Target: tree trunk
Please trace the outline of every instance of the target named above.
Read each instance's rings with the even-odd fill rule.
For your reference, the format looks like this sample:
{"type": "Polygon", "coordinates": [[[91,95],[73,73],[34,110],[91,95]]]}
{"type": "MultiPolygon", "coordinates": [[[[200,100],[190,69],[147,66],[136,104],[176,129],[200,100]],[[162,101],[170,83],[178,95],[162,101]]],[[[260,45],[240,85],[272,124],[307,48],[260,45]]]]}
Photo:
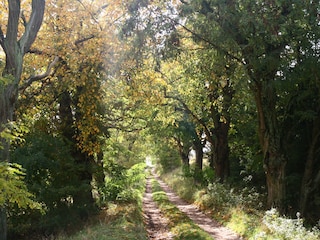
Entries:
{"type": "Polygon", "coordinates": [[[186,148],[182,142],[181,142],[179,138],[174,138],[175,142],[176,141],[178,148],[179,153],[183,166],[189,168],[189,148],[186,148]]]}
{"type": "Polygon", "coordinates": [[[255,91],[255,97],[257,108],[259,127],[258,131],[261,145],[264,156],[263,160],[265,173],[266,173],[266,180],[268,192],[267,204],[269,208],[274,207],[280,211],[284,211],[284,203],[286,191],[285,182],[285,169],[287,161],[281,143],[281,135],[277,120],[275,107],[276,105],[276,92],[272,84],[266,80],[266,81],[256,84],[255,91]]]}
{"type": "MultiPolygon", "coordinates": [[[[212,105],[211,109],[211,113],[214,124],[214,129],[211,131],[213,136],[210,137],[210,143],[214,146],[213,151],[213,164],[215,171],[216,175],[216,179],[221,182],[224,182],[225,178],[229,177],[230,172],[229,153],[229,146],[228,137],[231,119],[230,114],[230,109],[232,104],[232,100],[234,93],[233,88],[231,84],[228,80],[222,88],[222,98],[223,96],[222,108],[220,111],[212,105]]],[[[211,101],[215,101],[213,97],[210,97],[211,101]]]]}
{"type": "MultiPolygon", "coordinates": [[[[23,65],[23,58],[25,54],[30,48],[32,44],[35,40],[43,20],[45,5],[45,0],[32,0],[32,11],[29,20],[25,26],[25,31],[21,36],[19,40],[18,39],[20,11],[20,0],[8,0],[8,8],[9,10],[6,34],[4,34],[0,25],[0,44],[5,53],[6,59],[6,64],[3,73],[3,79],[5,79],[4,83],[0,83],[0,134],[5,128],[7,123],[13,120],[13,114],[15,109],[15,105],[18,95],[18,91],[23,65]]],[[[9,161],[9,146],[10,144],[8,139],[1,138],[0,141],[2,148],[0,148],[0,162],[9,161]]],[[[7,236],[6,215],[5,207],[0,210],[0,240],[6,240],[7,236]]]]}
{"type": "Polygon", "coordinates": [[[285,183],[285,171],[286,161],[284,157],[278,155],[279,150],[273,150],[269,149],[264,161],[264,169],[265,167],[267,185],[268,193],[267,204],[269,208],[273,207],[277,208],[281,213],[284,209],[284,201],[286,192],[285,183]]]}
{"type": "MultiPolygon", "coordinates": [[[[64,137],[69,140],[69,141],[74,142],[75,128],[74,130],[73,124],[74,126],[74,121],[72,112],[72,108],[71,104],[72,100],[69,92],[68,91],[64,91],[60,94],[59,99],[59,112],[60,124],[59,129],[64,137]]],[[[62,81],[62,77],[58,76],[59,81],[62,81]]]]}
{"type": "MultiPolygon", "coordinates": [[[[4,86],[0,84],[0,133],[6,129],[8,122],[12,121],[13,119],[14,105],[14,101],[13,101],[15,98],[12,99],[12,94],[13,86],[11,85],[4,86]]],[[[0,161],[3,162],[9,162],[10,158],[9,153],[10,144],[10,140],[5,138],[0,138],[0,161]]],[[[0,240],[6,240],[7,238],[7,229],[6,210],[5,206],[0,206],[0,240]]]]}
{"type": "Polygon", "coordinates": [[[86,220],[88,217],[91,210],[92,212],[94,205],[95,201],[94,200],[91,183],[93,180],[93,171],[94,161],[93,156],[87,156],[87,154],[86,153],[82,153],[78,150],[75,154],[74,156],[76,159],[77,166],[81,169],[77,173],[79,181],[79,183],[81,186],[77,192],[74,197],[74,205],[78,210],[79,215],[82,219],[86,220]]]}
{"type": "Polygon", "coordinates": [[[94,180],[96,185],[95,188],[95,190],[100,189],[105,186],[105,176],[104,171],[103,160],[104,156],[103,151],[99,151],[101,152],[97,153],[95,168],[93,172],[94,172],[93,177],[94,180]]]}
{"type": "Polygon", "coordinates": [[[0,240],[6,240],[7,238],[7,224],[6,209],[4,208],[0,208],[0,240]]]}
{"type": "MultiPolygon", "coordinates": [[[[7,124],[13,120],[14,107],[16,99],[14,91],[15,92],[14,86],[10,84],[5,86],[0,84],[0,133],[5,130],[8,126],[7,124]]],[[[0,162],[9,162],[10,160],[9,147],[10,149],[10,140],[5,138],[0,137],[0,162]]],[[[7,229],[6,210],[5,206],[0,206],[0,240],[7,240],[7,229]]]]}
{"type": "Polygon", "coordinates": [[[196,158],[196,171],[201,172],[203,167],[203,143],[202,145],[201,140],[196,140],[194,143],[195,152],[196,158]]]}
{"type": "Polygon", "coordinates": [[[305,166],[303,178],[301,183],[300,198],[300,203],[299,201],[300,209],[300,213],[304,216],[305,216],[307,208],[307,204],[311,193],[312,193],[317,186],[315,174],[315,165],[317,161],[316,154],[316,153],[319,149],[320,131],[319,122],[320,124],[320,119],[319,117],[314,120],[313,125],[311,140],[311,142],[309,145],[308,153],[305,166]]]}
{"type": "MultiPolygon", "coordinates": [[[[93,180],[92,170],[94,162],[93,156],[88,156],[85,152],[81,152],[81,151],[77,146],[76,138],[75,138],[77,131],[73,126],[75,120],[72,111],[72,100],[69,91],[63,91],[59,98],[59,116],[61,121],[60,124],[60,129],[61,133],[66,139],[72,143],[72,155],[76,162],[77,166],[78,172],[76,172],[81,187],[77,193],[73,196],[74,200],[74,206],[79,209],[79,213],[81,217],[86,218],[89,216],[87,211],[89,206],[93,205],[94,201],[92,193],[91,181],[93,180]]],[[[76,118],[81,118],[81,114],[76,111],[76,118]]]]}
{"type": "Polygon", "coordinates": [[[229,153],[228,138],[229,124],[220,122],[218,126],[216,127],[215,132],[216,139],[215,143],[214,154],[214,166],[217,180],[221,182],[222,183],[229,175],[229,153]]]}
{"type": "MultiPolygon", "coordinates": [[[[14,86],[10,84],[10,85],[2,86],[0,82],[0,134],[7,126],[7,124],[13,120],[14,106],[16,98],[15,99],[14,93],[12,93],[14,90],[14,86]]],[[[9,140],[7,139],[1,138],[1,144],[2,148],[0,148],[0,159],[2,162],[5,161],[9,161],[9,140]]]]}

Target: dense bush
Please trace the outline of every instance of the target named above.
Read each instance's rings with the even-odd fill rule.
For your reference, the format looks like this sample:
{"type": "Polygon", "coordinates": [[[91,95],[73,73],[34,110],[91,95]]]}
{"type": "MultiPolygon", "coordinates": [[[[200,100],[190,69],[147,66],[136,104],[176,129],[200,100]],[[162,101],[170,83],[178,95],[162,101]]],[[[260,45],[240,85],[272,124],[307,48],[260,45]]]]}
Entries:
{"type": "Polygon", "coordinates": [[[206,188],[198,191],[197,190],[195,198],[197,204],[203,208],[208,209],[220,209],[234,207],[234,206],[241,207],[252,208],[254,205],[254,208],[258,209],[263,207],[263,203],[265,196],[259,193],[253,188],[234,189],[227,186],[218,182],[214,182],[209,184],[206,188]]]}
{"type": "Polygon", "coordinates": [[[135,164],[131,168],[127,169],[124,167],[114,162],[107,162],[105,169],[106,175],[105,186],[100,189],[101,201],[102,205],[108,203],[108,201],[115,201],[128,202],[137,201],[141,199],[141,195],[143,192],[145,184],[145,177],[146,175],[145,170],[146,164],[144,163],[135,164]]]}
{"type": "Polygon", "coordinates": [[[31,133],[27,136],[23,145],[18,147],[13,151],[12,160],[22,165],[25,170],[25,180],[28,190],[35,196],[35,200],[40,203],[42,207],[42,211],[29,209],[23,211],[16,208],[9,209],[10,218],[9,219],[9,229],[12,234],[25,234],[26,231],[39,232],[49,234],[58,229],[63,228],[80,218],[81,212],[84,209],[79,209],[74,206],[75,196],[89,186],[79,181],[78,170],[82,167],[78,164],[76,164],[74,159],[71,155],[70,147],[64,139],[57,136],[52,136],[48,134],[39,132],[40,133],[31,133]]]}

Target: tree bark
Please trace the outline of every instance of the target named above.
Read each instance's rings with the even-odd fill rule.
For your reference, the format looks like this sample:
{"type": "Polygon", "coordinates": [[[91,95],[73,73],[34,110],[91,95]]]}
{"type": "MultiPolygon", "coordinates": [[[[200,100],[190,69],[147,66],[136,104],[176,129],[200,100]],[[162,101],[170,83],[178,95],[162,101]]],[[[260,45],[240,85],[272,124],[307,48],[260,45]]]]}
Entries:
{"type": "Polygon", "coordinates": [[[257,108],[259,127],[258,131],[262,150],[263,152],[263,161],[266,177],[266,181],[268,192],[267,204],[269,208],[274,207],[282,212],[284,209],[284,202],[286,193],[285,180],[286,164],[287,160],[282,147],[280,129],[278,125],[278,121],[276,115],[276,92],[273,85],[267,80],[257,83],[254,91],[257,108]]]}
{"type": "Polygon", "coordinates": [[[214,166],[217,180],[222,183],[229,175],[229,153],[228,138],[229,124],[227,123],[221,123],[221,121],[215,129],[215,134],[216,138],[214,152],[214,166]]]}
{"type": "Polygon", "coordinates": [[[200,139],[197,139],[194,143],[195,152],[196,158],[196,164],[195,168],[196,172],[201,172],[203,167],[203,144],[200,139]]]}
{"type": "MultiPolygon", "coordinates": [[[[212,105],[211,110],[211,117],[214,123],[214,127],[210,132],[211,134],[208,139],[213,146],[212,153],[212,164],[215,170],[216,175],[216,179],[222,183],[228,177],[230,173],[229,152],[229,144],[228,137],[231,119],[230,114],[230,109],[232,104],[232,100],[234,93],[233,88],[228,79],[226,85],[222,89],[222,98],[223,96],[222,108],[220,111],[212,105]]],[[[212,102],[215,100],[214,94],[210,94],[209,97],[212,102]]]]}
{"type": "Polygon", "coordinates": [[[317,162],[316,152],[319,150],[320,130],[320,117],[317,117],[313,122],[311,141],[309,145],[309,147],[306,161],[305,166],[303,178],[301,183],[300,198],[299,206],[300,208],[300,212],[304,217],[307,211],[307,205],[310,195],[318,185],[315,175],[317,175],[315,172],[315,166],[317,162]]]}
{"type": "MultiPolygon", "coordinates": [[[[20,13],[20,0],[8,0],[9,13],[6,34],[4,34],[0,26],[0,44],[5,53],[6,61],[5,67],[2,75],[3,75],[4,82],[0,84],[0,133],[4,130],[8,122],[12,121],[18,94],[19,85],[22,72],[23,62],[23,58],[25,54],[29,49],[36,38],[38,32],[43,20],[45,5],[45,0],[32,0],[32,10],[29,21],[26,24],[24,33],[18,41],[18,32],[20,13]]],[[[6,209],[1,205],[0,214],[0,240],[6,240],[7,236],[6,215],[6,209]]],[[[0,161],[10,161],[9,156],[9,147],[10,143],[8,139],[1,138],[2,149],[0,147],[0,161]]]]}
{"type": "Polygon", "coordinates": [[[182,142],[181,142],[179,138],[174,138],[177,144],[179,153],[183,166],[189,168],[189,148],[186,148],[182,142]]]}

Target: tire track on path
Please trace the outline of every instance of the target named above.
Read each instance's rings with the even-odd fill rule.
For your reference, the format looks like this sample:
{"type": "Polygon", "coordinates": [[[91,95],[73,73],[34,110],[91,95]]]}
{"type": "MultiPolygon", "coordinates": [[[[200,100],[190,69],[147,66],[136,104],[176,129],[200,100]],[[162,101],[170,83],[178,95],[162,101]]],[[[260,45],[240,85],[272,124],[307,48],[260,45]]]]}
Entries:
{"type": "Polygon", "coordinates": [[[189,204],[184,201],[173,192],[166,183],[164,183],[159,177],[155,176],[154,177],[159,183],[164,192],[166,193],[170,201],[177,206],[180,211],[184,213],[195,223],[201,228],[212,236],[216,240],[239,240],[243,239],[226,227],[222,226],[212,219],[208,217],[203,213],[195,206],[191,204],[189,204]]]}
{"type": "Polygon", "coordinates": [[[173,235],[170,231],[170,230],[168,226],[168,219],[164,217],[160,210],[152,198],[151,182],[150,178],[147,178],[146,189],[143,199],[143,209],[146,228],[148,235],[149,239],[152,240],[171,240],[173,239],[173,235]]]}

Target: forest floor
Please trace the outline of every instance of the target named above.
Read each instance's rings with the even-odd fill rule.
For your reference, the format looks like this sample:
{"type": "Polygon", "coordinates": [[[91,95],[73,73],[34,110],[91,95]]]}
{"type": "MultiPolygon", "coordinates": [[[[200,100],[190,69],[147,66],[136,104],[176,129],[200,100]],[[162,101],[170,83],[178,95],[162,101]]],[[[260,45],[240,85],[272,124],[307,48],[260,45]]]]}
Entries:
{"type": "MultiPolygon", "coordinates": [[[[181,199],[172,191],[168,185],[164,183],[161,179],[156,176],[153,176],[159,183],[161,187],[168,197],[171,202],[176,205],[179,210],[187,215],[192,221],[209,234],[216,240],[238,240],[243,239],[227,228],[221,225],[204,214],[194,205],[187,203],[181,199]]],[[[169,221],[163,215],[152,198],[151,183],[152,177],[147,179],[147,183],[146,190],[143,200],[143,208],[147,230],[149,239],[154,240],[167,240],[174,239],[174,235],[170,232],[170,228],[168,227],[169,221]]]]}

